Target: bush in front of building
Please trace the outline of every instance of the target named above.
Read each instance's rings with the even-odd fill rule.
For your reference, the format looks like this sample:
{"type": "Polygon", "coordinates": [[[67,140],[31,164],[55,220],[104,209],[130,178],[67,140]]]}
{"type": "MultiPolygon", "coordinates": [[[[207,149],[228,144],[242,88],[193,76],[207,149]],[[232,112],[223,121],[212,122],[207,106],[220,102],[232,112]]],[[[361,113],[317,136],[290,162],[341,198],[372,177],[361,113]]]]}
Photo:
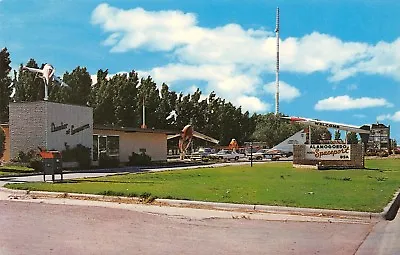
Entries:
{"type": "Polygon", "coordinates": [[[151,164],[151,156],[148,155],[143,152],[139,154],[138,154],[134,152],[133,151],[131,156],[129,156],[129,162],[126,164],[129,166],[146,166],[151,164]]]}
{"type": "Polygon", "coordinates": [[[41,157],[40,157],[39,153],[34,150],[30,150],[27,152],[19,151],[18,154],[18,156],[12,160],[13,162],[22,164],[20,165],[22,166],[26,166],[34,169],[34,170],[39,172],[43,170],[41,157]]]}
{"type": "Polygon", "coordinates": [[[100,153],[99,158],[99,167],[102,168],[114,168],[119,167],[119,165],[120,163],[118,158],[116,157],[111,157],[108,155],[104,153],[100,153]]]}
{"type": "Polygon", "coordinates": [[[91,149],[82,145],[83,144],[78,144],[77,146],[71,149],[68,145],[65,145],[66,149],[61,152],[62,156],[62,160],[65,162],[78,162],[79,168],[84,169],[90,168],[91,164],[91,149]]]}
{"type": "Polygon", "coordinates": [[[378,153],[378,156],[381,157],[388,157],[389,155],[390,154],[386,151],[382,151],[378,153]]]}

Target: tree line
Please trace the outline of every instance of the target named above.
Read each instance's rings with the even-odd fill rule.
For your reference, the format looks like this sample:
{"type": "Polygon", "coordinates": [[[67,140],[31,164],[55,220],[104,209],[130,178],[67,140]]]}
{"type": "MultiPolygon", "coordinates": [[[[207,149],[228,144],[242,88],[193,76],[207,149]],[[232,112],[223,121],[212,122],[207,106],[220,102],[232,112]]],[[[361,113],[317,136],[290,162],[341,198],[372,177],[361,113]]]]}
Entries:
{"type": "MultiPolygon", "coordinates": [[[[171,91],[168,85],[163,83],[159,87],[151,76],[140,77],[134,69],[128,73],[114,75],[109,78],[108,70],[97,70],[97,81],[93,86],[90,74],[85,67],[77,66],[73,71],[63,73],[62,79],[70,88],[64,87],[53,84],[49,86],[49,101],[55,102],[88,106],[93,108],[93,114],[94,124],[130,127],[140,127],[142,120],[142,105],[145,104],[146,114],[146,124],[148,128],[175,130],[180,130],[187,124],[193,125],[196,131],[203,133],[219,140],[221,145],[227,145],[233,137],[242,145],[247,141],[264,141],[268,147],[272,147],[304,127],[300,124],[293,124],[283,121],[272,113],[262,114],[250,113],[218,96],[212,91],[206,98],[202,98],[202,93],[198,88],[195,92],[186,94],[171,91]],[[176,118],[167,118],[174,109],[177,114],[176,118]]],[[[34,73],[22,70],[22,64],[12,73],[10,54],[6,47],[0,51],[0,123],[8,122],[8,108],[9,102],[22,102],[43,100],[44,94],[44,82],[34,73]]],[[[39,65],[34,59],[30,59],[24,66],[36,68],[43,68],[44,64],[39,65]]],[[[331,133],[326,129],[317,128],[313,134],[331,133]]]]}

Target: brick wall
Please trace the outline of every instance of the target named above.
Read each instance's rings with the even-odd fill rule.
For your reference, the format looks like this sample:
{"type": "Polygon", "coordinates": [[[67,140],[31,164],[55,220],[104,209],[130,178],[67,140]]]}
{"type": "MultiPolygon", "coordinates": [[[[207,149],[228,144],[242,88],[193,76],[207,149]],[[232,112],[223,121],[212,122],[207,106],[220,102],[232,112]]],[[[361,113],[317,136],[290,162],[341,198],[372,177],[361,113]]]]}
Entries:
{"type": "Polygon", "coordinates": [[[57,150],[61,151],[65,149],[65,143],[72,148],[79,144],[92,148],[93,120],[93,109],[89,107],[63,104],[45,101],[35,102],[10,103],[9,109],[10,145],[11,158],[15,158],[20,150],[26,152],[32,149],[38,152],[38,146],[48,150],[57,150]],[[57,128],[57,130],[52,130],[52,128],[61,126],[66,123],[65,128],[57,128]]]}
{"type": "Polygon", "coordinates": [[[362,144],[352,144],[350,152],[350,160],[315,160],[305,159],[306,145],[294,145],[293,162],[294,165],[315,165],[319,164],[328,167],[334,167],[357,168],[364,168],[364,152],[362,144]]]}
{"type": "Polygon", "coordinates": [[[46,143],[46,137],[45,133],[46,127],[46,112],[45,105],[43,101],[37,102],[15,103],[10,103],[9,112],[10,141],[10,155],[11,159],[16,157],[19,151],[23,151],[26,152],[32,149],[37,150],[37,146],[45,147],[46,143]]]}

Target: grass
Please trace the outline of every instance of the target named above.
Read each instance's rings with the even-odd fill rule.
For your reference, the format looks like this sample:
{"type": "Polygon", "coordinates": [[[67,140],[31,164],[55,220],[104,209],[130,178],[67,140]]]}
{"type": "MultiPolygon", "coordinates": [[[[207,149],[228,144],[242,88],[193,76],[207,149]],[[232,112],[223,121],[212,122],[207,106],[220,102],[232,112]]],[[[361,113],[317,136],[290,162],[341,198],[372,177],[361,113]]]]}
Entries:
{"type": "Polygon", "coordinates": [[[389,159],[385,160],[366,160],[366,170],[327,170],[321,171],[309,169],[293,169],[291,163],[277,163],[255,164],[252,168],[248,165],[171,171],[154,173],[131,174],[106,177],[74,180],[66,183],[41,183],[7,184],[7,188],[67,192],[131,196],[149,196],[162,198],[185,199],[207,201],[286,206],[316,208],[337,209],[376,212],[380,212],[392,198],[394,193],[400,187],[400,159],[389,159]]]}
{"type": "Polygon", "coordinates": [[[0,176],[5,175],[17,175],[21,174],[32,173],[36,171],[32,168],[23,166],[13,165],[8,165],[4,166],[0,166],[0,176]]]}

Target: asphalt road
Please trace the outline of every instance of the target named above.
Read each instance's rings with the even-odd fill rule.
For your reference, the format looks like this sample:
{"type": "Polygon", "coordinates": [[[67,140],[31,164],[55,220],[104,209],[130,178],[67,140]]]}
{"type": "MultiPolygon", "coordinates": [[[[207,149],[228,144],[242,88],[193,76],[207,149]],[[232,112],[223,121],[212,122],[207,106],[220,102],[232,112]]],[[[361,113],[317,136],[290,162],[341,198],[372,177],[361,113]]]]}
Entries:
{"type": "Polygon", "coordinates": [[[339,223],[314,222],[282,221],[274,221],[239,219],[196,219],[188,217],[146,213],[122,209],[91,206],[61,205],[3,200],[0,204],[0,255],[31,254],[185,254],[354,254],[371,230],[374,224],[339,223]]]}

